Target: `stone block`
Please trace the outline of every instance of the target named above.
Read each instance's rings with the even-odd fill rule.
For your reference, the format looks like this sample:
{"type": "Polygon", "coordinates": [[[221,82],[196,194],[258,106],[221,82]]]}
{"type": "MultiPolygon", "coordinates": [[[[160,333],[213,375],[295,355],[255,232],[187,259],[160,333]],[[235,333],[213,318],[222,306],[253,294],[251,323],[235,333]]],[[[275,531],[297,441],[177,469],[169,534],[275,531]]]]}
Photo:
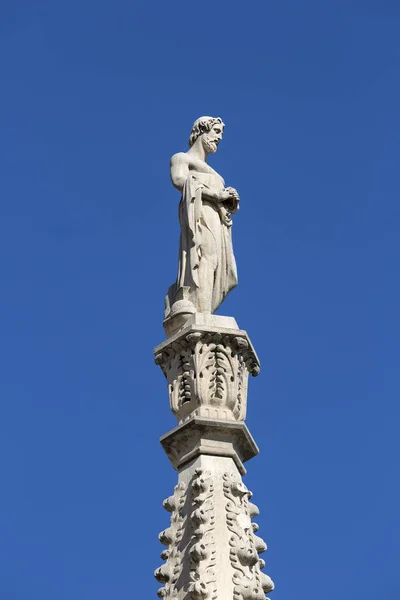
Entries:
{"type": "Polygon", "coordinates": [[[259,450],[245,423],[228,420],[194,417],[172,430],[159,439],[169,459],[176,470],[180,470],[182,466],[201,455],[228,457],[232,458],[241,474],[245,475],[246,471],[243,463],[257,455],[259,450]]]}

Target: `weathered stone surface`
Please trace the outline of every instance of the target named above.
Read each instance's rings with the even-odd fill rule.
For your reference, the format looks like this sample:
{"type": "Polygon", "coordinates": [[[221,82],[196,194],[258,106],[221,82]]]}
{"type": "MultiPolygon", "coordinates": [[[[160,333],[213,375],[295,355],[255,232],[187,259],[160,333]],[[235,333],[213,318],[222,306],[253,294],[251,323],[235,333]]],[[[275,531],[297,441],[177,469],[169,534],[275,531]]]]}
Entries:
{"type": "Polygon", "coordinates": [[[259,360],[245,331],[231,328],[198,325],[196,324],[184,328],[155,349],[155,360],[167,377],[171,409],[181,423],[191,415],[203,416],[217,419],[243,421],[246,415],[247,401],[248,375],[258,376],[260,369],[259,360]]]}
{"type": "Polygon", "coordinates": [[[168,548],[162,554],[165,564],[156,570],[155,577],[163,586],[158,593],[160,598],[179,600],[265,600],[265,594],[273,589],[273,581],[261,571],[266,563],[258,556],[266,550],[266,543],[255,534],[259,527],[252,520],[260,511],[251,501],[252,494],[243,483],[235,464],[231,458],[201,455],[180,469],[179,482],[172,496],[164,501],[164,506],[171,515],[171,526],[159,535],[160,541],[168,548]]]}

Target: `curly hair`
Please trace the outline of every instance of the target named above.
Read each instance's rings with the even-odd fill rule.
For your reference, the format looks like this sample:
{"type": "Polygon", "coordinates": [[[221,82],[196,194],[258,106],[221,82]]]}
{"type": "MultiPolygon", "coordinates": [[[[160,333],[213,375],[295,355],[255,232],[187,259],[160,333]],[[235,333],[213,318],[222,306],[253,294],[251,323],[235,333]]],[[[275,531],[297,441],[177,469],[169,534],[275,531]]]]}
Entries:
{"type": "Polygon", "coordinates": [[[189,146],[192,147],[198,137],[204,133],[208,133],[212,128],[215,124],[220,123],[224,128],[224,124],[221,118],[219,117],[216,118],[207,116],[204,116],[199,118],[194,122],[189,139],[189,146]]]}

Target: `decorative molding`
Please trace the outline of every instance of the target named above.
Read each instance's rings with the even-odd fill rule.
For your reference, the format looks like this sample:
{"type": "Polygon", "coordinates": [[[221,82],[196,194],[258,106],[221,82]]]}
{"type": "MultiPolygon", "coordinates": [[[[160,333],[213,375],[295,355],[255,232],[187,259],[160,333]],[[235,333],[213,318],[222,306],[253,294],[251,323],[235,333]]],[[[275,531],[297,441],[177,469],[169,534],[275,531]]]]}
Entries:
{"type": "Polygon", "coordinates": [[[233,459],[240,473],[244,475],[246,471],[243,463],[257,455],[259,451],[255,442],[243,421],[223,420],[191,416],[189,419],[161,437],[160,441],[174,467],[178,470],[184,465],[200,455],[225,456],[233,459]]]}
{"type": "Polygon", "coordinates": [[[182,552],[180,548],[180,543],[183,537],[184,525],[184,513],[183,509],[185,502],[185,497],[186,487],[183,483],[179,483],[174,489],[173,495],[164,500],[163,505],[165,509],[171,514],[170,527],[159,534],[159,541],[168,548],[161,553],[161,558],[167,562],[153,573],[158,582],[163,583],[164,587],[160,588],[157,593],[158,597],[167,600],[176,600],[177,596],[177,591],[175,586],[182,568],[182,552]]]}
{"type": "Polygon", "coordinates": [[[258,525],[251,522],[252,517],[259,514],[258,507],[249,501],[253,495],[242,482],[231,472],[226,472],[223,477],[223,485],[224,495],[227,500],[226,507],[226,518],[227,526],[232,535],[229,540],[230,550],[230,559],[234,572],[233,576],[234,592],[233,600],[265,600],[265,594],[274,589],[274,584],[268,575],[262,573],[261,569],[265,567],[265,562],[258,555],[265,551],[267,547],[264,541],[254,534],[258,529],[258,525]]]}
{"type": "Polygon", "coordinates": [[[191,486],[192,492],[192,511],[190,517],[193,530],[189,546],[189,576],[188,599],[193,600],[215,600],[217,596],[215,564],[216,566],[216,548],[214,535],[215,521],[214,486],[211,473],[200,469],[196,469],[195,476],[191,486]]]}
{"type": "Polygon", "coordinates": [[[191,415],[214,418],[243,421],[246,415],[248,376],[250,372],[254,376],[259,374],[259,361],[245,332],[239,330],[235,331],[214,328],[216,331],[200,330],[191,327],[160,345],[155,352],[155,361],[161,368],[168,382],[171,409],[181,423],[191,415]]]}

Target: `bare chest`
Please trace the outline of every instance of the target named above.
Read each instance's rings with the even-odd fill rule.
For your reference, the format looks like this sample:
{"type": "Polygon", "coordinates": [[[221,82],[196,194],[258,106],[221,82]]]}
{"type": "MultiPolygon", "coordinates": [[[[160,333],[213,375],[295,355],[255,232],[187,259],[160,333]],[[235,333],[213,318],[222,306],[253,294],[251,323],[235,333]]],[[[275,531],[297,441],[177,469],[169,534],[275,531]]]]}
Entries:
{"type": "Polygon", "coordinates": [[[199,181],[208,188],[218,190],[223,189],[225,184],[223,179],[215,170],[210,167],[205,163],[201,161],[197,161],[191,165],[190,165],[189,169],[192,175],[199,181]]]}

